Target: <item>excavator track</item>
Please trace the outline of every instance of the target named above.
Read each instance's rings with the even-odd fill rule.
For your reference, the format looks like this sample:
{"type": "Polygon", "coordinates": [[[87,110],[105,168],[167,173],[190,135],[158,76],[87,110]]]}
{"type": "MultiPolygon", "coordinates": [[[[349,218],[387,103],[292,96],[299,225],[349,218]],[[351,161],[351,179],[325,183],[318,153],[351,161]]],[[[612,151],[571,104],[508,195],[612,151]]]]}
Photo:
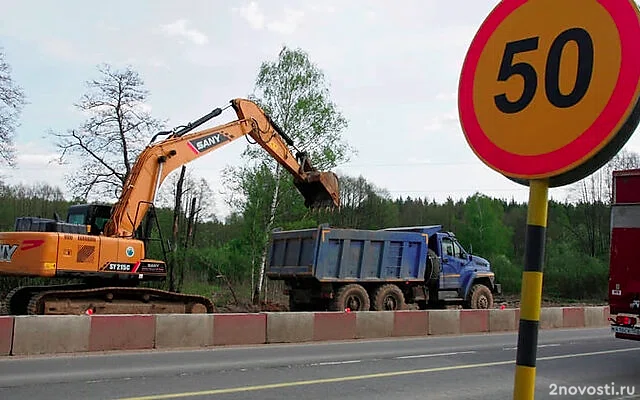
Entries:
{"type": "Polygon", "coordinates": [[[30,298],[27,308],[27,315],[63,315],[84,314],[88,311],[92,314],[124,314],[213,313],[215,309],[213,302],[205,297],[194,295],[175,293],[158,289],[134,287],[102,287],[95,288],[72,290],[48,290],[36,293],[30,298]]]}
{"type": "Polygon", "coordinates": [[[80,283],[76,284],[49,285],[33,286],[19,286],[11,290],[5,297],[1,307],[0,308],[0,315],[23,315],[27,314],[27,310],[30,298],[39,292],[51,290],[76,290],[90,287],[87,284],[80,283]]]}

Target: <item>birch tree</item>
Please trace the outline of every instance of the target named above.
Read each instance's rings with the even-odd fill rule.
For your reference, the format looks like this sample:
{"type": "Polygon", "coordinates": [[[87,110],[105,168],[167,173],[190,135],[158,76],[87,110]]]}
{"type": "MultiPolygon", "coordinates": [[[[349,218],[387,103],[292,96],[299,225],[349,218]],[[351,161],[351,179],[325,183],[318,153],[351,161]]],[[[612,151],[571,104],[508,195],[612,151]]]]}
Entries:
{"type": "MultiPolygon", "coordinates": [[[[260,67],[255,84],[254,93],[249,97],[263,108],[270,116],[294,142],[295,150],[306,152],[318,169],[329,170],[341,162],[347,161],[353,150],[342,138],[343,131],[347,128],[348,122],[331,99],[328,83],[322,70],[310,60],[309,55],[301,49],[290,49],[285,46],[281,50],[276,60],[263,62],[260,67]]],[[[255,185],[255,179],[241,179],[237,181],[253,183],[242,188],[244,200],[240,207],[249,207],[254,215],[259,215],[257,220],[245,218],[246,223],[251,224],[253,232],[262,232],[256,243],[261,250],[258,265],[260,269],[258,274],[254,300],[258,299],[262,292],[268,235],[280,213],[284,214],[291,213],[295,207],[301,204],[301,199],[291,182],[291,176],[260,147],[255,145],[247,147],[243,154],[243,158],[251,168],[236,169],[236,174],[255,175],[265,184],[255,185]],[[260,205],[262,212],[255,210],[256,205],[260,205]],[[264,176],[266,170],[271,179],[264,176]]]]}

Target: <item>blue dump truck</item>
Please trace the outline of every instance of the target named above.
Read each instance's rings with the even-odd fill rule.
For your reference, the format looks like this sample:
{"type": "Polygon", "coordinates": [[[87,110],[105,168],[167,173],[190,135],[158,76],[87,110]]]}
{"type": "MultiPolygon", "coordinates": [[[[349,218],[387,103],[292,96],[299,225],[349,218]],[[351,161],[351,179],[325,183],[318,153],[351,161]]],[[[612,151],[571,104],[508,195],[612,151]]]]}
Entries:
{"type": "Polygon", "coordinates": [[[375,311],[398,310],[409,308],[441,308],[448,304],[458,304],[465,308],[486,309],[493,307],[494,294],[501,294],[501,289],[487,260],[467,252],[460,244],[453,233],[443,231],[441,225],[421,226],[375,230],[340,229],[322,225],[317,228],[285,231],[276,229],[272,232],[266,268],[266,276],[272,280],[281,280],[285,282],[291,311],[345,311],[375,311]]]}

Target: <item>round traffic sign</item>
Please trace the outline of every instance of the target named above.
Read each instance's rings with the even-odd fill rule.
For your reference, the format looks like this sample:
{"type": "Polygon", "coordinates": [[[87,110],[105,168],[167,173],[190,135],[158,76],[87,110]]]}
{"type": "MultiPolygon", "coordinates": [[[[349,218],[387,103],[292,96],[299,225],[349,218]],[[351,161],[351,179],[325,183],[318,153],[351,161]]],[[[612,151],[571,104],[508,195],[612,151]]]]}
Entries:
{"type": "Polygon", "coordinates": [[[640,121],[640,25],[639,10],[633,0],[503,0],[494,9],[481,26],[469,47],[460,77],[458,103],[461,125],[468,143],[479,158],[490,167],[517,182],[528,184],[528,180],[548,178],[550,186],[558,186],[574,182],[592,173],[612,158],[628,140],[640,121]]]}

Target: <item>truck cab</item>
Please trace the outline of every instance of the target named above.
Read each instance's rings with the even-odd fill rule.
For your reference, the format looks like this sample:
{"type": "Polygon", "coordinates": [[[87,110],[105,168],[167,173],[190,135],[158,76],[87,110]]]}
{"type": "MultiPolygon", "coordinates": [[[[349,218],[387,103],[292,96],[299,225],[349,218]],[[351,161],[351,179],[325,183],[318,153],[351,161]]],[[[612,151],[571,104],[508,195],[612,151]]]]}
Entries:
{"type": "MultiPolygon", "coordinates": [[[[390,228],[384,230],[418,232],[428,236],[428,247],[431,257],[437,257],[440,266],[437,281],[437,301],[452,302],[460,302],[469,308],[491,308],[493,301],[493,294],[502,294],[501,285],[496,280],[495,275],[488,260],[477,255],[473,255],[462,246],[453,232],[443,231],[441,224],[425,226],[390,228]]],[[[436,272],[432,271],[433,276],[436,276],[436,272]]]]}

